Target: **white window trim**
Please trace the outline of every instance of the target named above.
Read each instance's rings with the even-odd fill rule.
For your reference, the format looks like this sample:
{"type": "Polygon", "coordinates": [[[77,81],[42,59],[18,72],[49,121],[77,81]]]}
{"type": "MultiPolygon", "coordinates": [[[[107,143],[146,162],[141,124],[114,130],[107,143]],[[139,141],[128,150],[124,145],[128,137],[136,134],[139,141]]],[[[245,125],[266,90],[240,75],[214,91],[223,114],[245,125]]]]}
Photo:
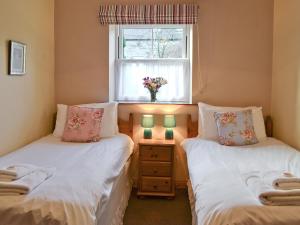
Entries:
{"type": "MultiPolygon", "coordinates": [[[[116,63],[119,61],[130,61],[134,62],[153,61],[151,62],[160,61],[183,61],[185,60],[190,61],[189,78],[189,98],[188,102],[184,101],[184,102],[180,101],[178,102],[174,101],[168,102],[156,102],[161,103],[180,104],[185,103],[189,104],[192,103],[192,76],[193,72],[192,68],[193,62],[193,51],[191,47],[193,42],[193,29],[192,25],[181,25],[185,30],[186,38],[185,43],[186,41],[186,49],[185,58],[165,58],[143,59],[123,59],[119,56],[123,55],[122,48],[120,48],[120,39],[122,40],[120,36],[120,25],[110,25],[109,28],[109,87],[109,100],[114,101],[128,103],[134,102],[141,103],[148,103],[144,101],[128,101],[116,100],[115,96],[116,90],[115,91],[116,83],[115,84],[116,63]]],[[[137,28],[144,28],[146,25],[122,25],[122,27],[127,28],[132,28],[133,26],[137,28]]],[[[178,27],[178,25],[159,25],[161,27],[166,27],[170,28],[174,27],[178,27]]],[[[154,28],[158,26],[158,25],[147,25],[148,28],[154,28]]]]}
{"type": "Polygon", "coordinates": [[[116,45],[116,41],[118,33],[116,31],[117,26],[115,25],[109,25],[109,101],[111,102],[115,101],[115,72],[116,60],[115,60],[117,56],[116,55],[117,46],[116,45]]]}

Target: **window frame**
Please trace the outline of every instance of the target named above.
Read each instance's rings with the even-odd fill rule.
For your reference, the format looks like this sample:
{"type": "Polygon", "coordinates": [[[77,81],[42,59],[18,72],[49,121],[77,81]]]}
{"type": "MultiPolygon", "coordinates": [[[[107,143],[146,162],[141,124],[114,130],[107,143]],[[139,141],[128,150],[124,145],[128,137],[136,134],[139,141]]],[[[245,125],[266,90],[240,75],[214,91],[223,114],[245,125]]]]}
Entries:
{"type": "MultiPolygon", "coordinates": [[[[127,25],[122,24],[113,26],[114,34],[114,54],[113,52],[114,58],[114,65],[121,61],[134,62],[147,62],[152,61],[150,62],[163,61],[189,61],[189,90],[188,101],[182,101],[178,100],[178,101],[171,100],[167,102],[163,101],[154,102],[157,104],[192,104],[192,66],[193,62],[192,59],[193,51],[191,47],[193,40],[193,26],[189,24],[131,24],[127,25]],[[122,28],[163,28],[161,27],[170,28],[177,28],[179,27],[184,29],[185,39],[185,57],[179,58],[140,58],[128,59],[122,58],[123,54],[123,50],[122,46],[123,46],[121,31],[122,28]]],[[[116,80],[115,82],[116,76],[116,71],[117,70],[113,69],[114,73],[109,75],[112,81],[112,85],[110,85],[114,90],[111,92],[112,94],[110,98],[111,100],[122,103],[148,103],[150,102],[141,100],[139,101],[133,100],[117,100],[116,97],[116,80]],[[112,74],[113,78],[111,78],[112,74]]]]}

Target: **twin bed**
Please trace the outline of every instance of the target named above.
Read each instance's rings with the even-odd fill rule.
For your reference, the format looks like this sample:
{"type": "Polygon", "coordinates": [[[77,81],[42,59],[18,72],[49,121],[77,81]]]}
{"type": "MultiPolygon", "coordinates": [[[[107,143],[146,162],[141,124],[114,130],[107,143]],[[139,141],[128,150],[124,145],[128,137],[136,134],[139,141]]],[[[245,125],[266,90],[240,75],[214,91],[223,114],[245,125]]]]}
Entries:
{"type": "MultiPolygon", "coordinates": [[[[188,190],[193,219],[193,225],[281,225],[300,225],[300,206],[268,206],[264,205],[260,202],[258,197],[247,183],[247,178],[261,174],[275,173],[288,171],[299,177],[300,175],[300,153],[294,149],[280,141],[270,137],[260,140],[258,144],[242,146],[227,146],[221,145],[215,140],[210,140],[197,137],[198,123],[193,122],[188,118],[188,134],[190,138],[186,139],[182,144],[187,156],[189,175],[188,190]]],[[[269,123],[266,127],[270,127],[269,123]]]]}
{"type": "Polygon", "coordinates": [[[27,195],[11,196],[1,196],[0,201],[0,225],[38,225],[42,224],[49,225],[118,225],[123,224],[122,220],[127,205],[131,190],[131,180],[129,174],[130,157],[133,151],[133,143],[129,135],[132,136],[132,116],[131,114],[129,122],[119,121],[119,128],[121,133],[109,138],[103,138],[100,142],[90,143],[78,143],[62,142],[60,138],[56,137],[51,134],[22,148],[17,151],[0,158],[0,168],[8,165],[25,164],[31,164],[42,167],[51,167],[56,169],[54,175],[37,188],[32,191],[27,195]]]}
{"type": "Polygon", "coordinates": [[[273,138],[268,138],[264,141],[251,146],[239,147],[224,147],[213,141],[192,138],[185,141],[183,145],[187,154],[190,179],[189,186],[189,195],[193,213],[193,225],[220,225],[224,224],[255,225],[277,225],[281,224],[296,225],[300,224],[300,207],[294,206],[266,206],[261,203],[256,195],[246,185],[243,178],[248,173],[252,173],[266,171],[289,171],[300,177],[300,155],[297,151],[277,140],[273,138]]]}

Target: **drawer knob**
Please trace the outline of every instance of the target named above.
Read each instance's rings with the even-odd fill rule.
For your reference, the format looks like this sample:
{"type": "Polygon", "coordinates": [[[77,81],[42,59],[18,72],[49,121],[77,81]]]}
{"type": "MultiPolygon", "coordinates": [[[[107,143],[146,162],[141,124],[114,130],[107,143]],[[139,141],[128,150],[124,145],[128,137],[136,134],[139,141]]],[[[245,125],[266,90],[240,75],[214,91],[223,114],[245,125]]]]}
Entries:
{"type": "Polygon", "coordinates": [[[152,187],[155,189],[157,189],[157,186],[155,185],[152,187]]]}
{"type": "Polygon", "coordinates": [[[168,184],[168,181],[165,181],[165,184],[168,184]]]}
{"type": "Polygon", "coordinates": [[[153,174],[157,174],[158,171],[156,170],[152,171],[155,173],[153,174]]]}
{"type": "Polygon", "coordinates": [[[156,158],[159,156],[156,154],[155,157],[156,158]]]}

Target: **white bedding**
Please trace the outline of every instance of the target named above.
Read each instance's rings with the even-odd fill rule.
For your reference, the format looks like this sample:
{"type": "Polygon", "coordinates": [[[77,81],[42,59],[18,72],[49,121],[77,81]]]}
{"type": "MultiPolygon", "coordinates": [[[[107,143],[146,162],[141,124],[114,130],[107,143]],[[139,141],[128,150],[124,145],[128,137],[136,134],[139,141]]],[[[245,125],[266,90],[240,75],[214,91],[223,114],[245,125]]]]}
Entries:
{"type": "Polygon", "coordinates": [[[65,225],[95,225],[97,222],[97,215],[101,215],[111,191],[114,183],[132,152],[133,144],[131,140],[128,136],[120,134],[114,137],[103,139],[97,143],[71,143],[61,142],[60,139],[50,135],[39,140],[15,152],[0,158],[0,167],[12,164],[26,163],[44,167],[55,167],[56,171],[54,175],[27,195],[19,196],[10,196],[0,197],[0,225],[34,225],[38,224],[65,225]]]}
{"type": "Polygon", "coordinates": [[[195,208],[198,225],[227,225],[231,224],[248,225],[266,225],[278,225],[282,224],[295,225],[300,225],[300,207],[294,206],[266,206],[262,205],[257,197],[246,185],[243,178],[243,174],[255,171],[291,171],[295,176],[300,176],[300,153],[290,147],[275,139],[270,138],[255,145],[239,147],[231,147],[223,146],[213,141],[196,138],[184,140],[183,146],[187,154],[190,179],[195,199],[195,208]]]}

